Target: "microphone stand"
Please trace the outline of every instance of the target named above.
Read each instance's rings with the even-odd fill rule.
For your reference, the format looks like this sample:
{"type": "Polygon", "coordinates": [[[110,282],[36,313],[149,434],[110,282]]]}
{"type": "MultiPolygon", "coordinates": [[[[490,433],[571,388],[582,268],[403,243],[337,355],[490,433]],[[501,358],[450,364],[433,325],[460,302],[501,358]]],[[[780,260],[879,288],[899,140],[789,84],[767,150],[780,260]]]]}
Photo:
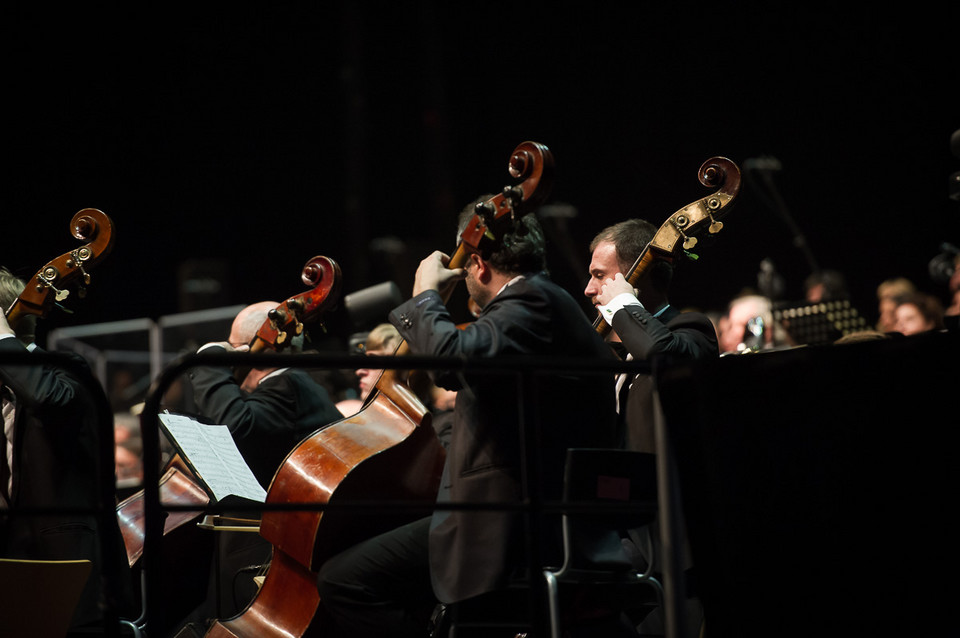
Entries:
{"type": "Polygon", "coordinates": [[[804,234],[790,213],[788,207],[774,184],[772,174],[781,169],[781,163],[775,158],[753,158],[745,160],[743,166],[747,176],[757,175],[763,188],[757,190],[761,200],[778,214],[787,226],[793,237],[793,244],[801,251],[812,273],[819,272],[820,268],[811,250],[804,234]]]}

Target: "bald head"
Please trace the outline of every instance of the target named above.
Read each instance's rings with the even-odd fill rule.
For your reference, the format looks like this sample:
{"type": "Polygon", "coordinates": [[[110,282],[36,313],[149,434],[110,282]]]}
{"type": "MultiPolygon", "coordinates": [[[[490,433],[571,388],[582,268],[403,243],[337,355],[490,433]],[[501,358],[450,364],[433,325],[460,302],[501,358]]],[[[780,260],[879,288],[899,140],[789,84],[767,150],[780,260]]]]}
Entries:
{"type": "Polygon", "coordinates": [[[267,318],[268,312],[278,307],[280,303],[272,301],[263,301],[246,307],[238,313],[232,325],[228,341],[235,347],[251,343],[258,330],[267,318]]]}

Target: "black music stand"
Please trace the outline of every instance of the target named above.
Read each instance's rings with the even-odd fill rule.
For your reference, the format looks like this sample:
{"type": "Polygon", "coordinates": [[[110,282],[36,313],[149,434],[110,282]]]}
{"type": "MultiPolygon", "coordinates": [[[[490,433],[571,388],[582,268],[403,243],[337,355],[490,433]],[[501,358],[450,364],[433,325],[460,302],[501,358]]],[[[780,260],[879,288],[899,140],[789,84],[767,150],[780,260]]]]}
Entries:
{"type": "Polygon", "coordinates": [[[795,345],[821,345],[834,342],[843,336],[868,329],[866,321],[846,299],[826,302],[815,303],[803,302],[789,302],[776,304],[773,309],[773,320],[784,328],[795,345]]]}

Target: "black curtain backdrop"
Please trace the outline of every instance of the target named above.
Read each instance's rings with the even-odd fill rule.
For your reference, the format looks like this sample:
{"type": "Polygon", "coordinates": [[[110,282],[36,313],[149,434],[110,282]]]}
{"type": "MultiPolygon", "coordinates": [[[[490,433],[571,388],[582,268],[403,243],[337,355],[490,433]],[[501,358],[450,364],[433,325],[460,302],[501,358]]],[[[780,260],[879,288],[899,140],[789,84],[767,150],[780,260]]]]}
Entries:
{"type": "MultiPolygon", "coordinates": [[[[391,279],[408,295],[417,262],[434,249],[453,251],[456,213],[467,201],[510,184],[506,161],[516,144],[529,139],[547,144],[558,163],[552,202],[576,214],[560,223],[550,218],[551,270],[558,281],[579,297],[585,281],[588,241],[602,227],[634,215],[661,224],[671,213],[708,192],[695,178],[702,161],[723,154],[742,166],[752,158],[773,157],[782,165],[772,182],[819,266],[843,272],[860,313],[876,319],[875,287],[884,279],[901,275],[946,300],[946,287],[930,279],[926,267],[943,242],[960,243],[960,203],[948,198],[948,178],[960,168],[948,141],[960,124],[956,85],[955,7],[927,10],[920,4],[868,10],[760,6],[717,6],[710,10],[636,2],[632,8],[490,4],[465,10],[459,3],[316,3],[308,8],[169,7],[83,10],[6,6],[0,25],[5,113],[0,146],[4,158],[0,263],[27,278],[50,258],[76,246],[67,229],[72,214],[84,207],[101,208],[118,227],[115,252],[96,270],[88,298],[43,323],[47,327],[166,315],[184,309],[177,274],[196,260],[213,260],[223,286],[217,304],[284,298],[302,290],[299,270],[312,255],[329,255],[343,266],[344,294],[391,279]]],[[[674,303],[719,311],[741,289],[755,285],[761,259],[771,258],[787,284],[786,297],[799,298],[811,264],[754,180],[748,180],[718,239],[677,272],[674,303]]],[[[334,335],[351,331],[342,307],[328,319],[334,335]]]]}

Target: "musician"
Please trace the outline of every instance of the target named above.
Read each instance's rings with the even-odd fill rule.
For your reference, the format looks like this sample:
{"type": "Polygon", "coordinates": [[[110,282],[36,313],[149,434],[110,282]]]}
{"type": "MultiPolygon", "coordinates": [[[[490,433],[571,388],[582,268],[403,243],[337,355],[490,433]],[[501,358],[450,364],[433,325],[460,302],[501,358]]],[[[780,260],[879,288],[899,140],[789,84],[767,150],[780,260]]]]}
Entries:
{"type": "MultiPolygon", "coordinates": [[[[696,312],[682,312],[669,303],[668,295],[673,273],[672,265],[659,260],[640,278],[636,289],[626,280],[625,276],[657,232],[657,228],[645,220],[631,219],[603,229],[591,242],[590,278],[584,292],[598,310],[599,314],[612,328],[610,338],[625,359],[648,361],[657,355],[686,360],[700,360],[719,356],[716,330],[707,315],[696,312]]],[[[646,374],[624,375],[617,378],[618,407],[623,445],[630,449],[651,453],[656,451],[654,428],[654,389],[652,376],[646,374]]],[[[652,562],[654,571],[659,575],[661,546],[658,524],[654,523],[641,528],[625,531],[624,546],[638,570],[645,570],[652,562]]],[[[696,636],[703,618],[699,601],[688,599],[685,609],[687,628],[696,636]]],[[[638,628],[642,634],[664,632],[662,609],[645,617],[638,628]]]]}
{"type": "MultiPolygon", "coordinates": [[[[225,367],[194,367],[187,373],[194,391],[194,400],[203,419],[227,426],[240,452],[260,484],[267,488],[286,456],[305,438],[321,427],[344,418],[325,389],[303,368],[253,368],[237,372],[225,367]]],[[[181,624],[204,623],[218,615],[228,617],[240,612],[256,593],[255,567],[268,563],[272,546],[258,534],[239,532],[218,532],[218,558],[208,574],[208,598],[184,619],[181,624]],[[217,570],[221,584],[217,606],[217,570]]],[[[272,310],[281,305],[271,300],[246,306],[234,319],[227,341],[208,343],[199,349],[203,352],[245,352],[272,310]]],[[[223,512],[227,516],[250,518],[250,512],[223,512]]],[[[295,342],[291,347],[295,352],[300,349],[295,342]]]]}
{"type": "Polygon", "coordinates": [[[721,352],[725,354],[736,354],[776,348],[789,345],[791,341],[781,323],[774,321],[773,304],[769,297],[747,290],[733,298],[728,304],[726,314],[721,317],[719,323],[719,344],[721,352]],[[753,326],[749,331],[747,326],[753,326]]]}
{"type": "MultiPolygon", "coordinates": [[[[605,321],[611,326],[610,341],[622,344],[614,348],[624,351],[621,357],[646,361],[660,354],[689,360],[715,357],[719,354],[716,330],[708,317],[700,312],[682,312],[669,303],[668,295],[673,273],[672,265],[660,260],[642,276],[636,290],[624,277],[658,230],[646,220],[632,219],[611,226],[601,231],[590,243],[591,257],[588,282],[584,291],[605,321]]],[[[648,376],[622,381],[627,383],[628,400],[620,406],[622,420],[626,422],[624,443],[628,449],[655,453],[653,426],[652,383],[648,376]]]]}
{"type": "MultiPolygon", "coordinates": [[[[465,269],[447,269],[448,256],[436,251],[424,259],[416,272],[413,298],[392,311],[389,317],[416,355],[506,359],[520,357],[612,357],[571,296],[550,281],[544,270],[544,236],[534,216],[519,218],[514,229],[471,253],[465,269]],[[442,295],[461,278],[482,310],[476,320],[459,330],[444,304],[442,295]]],[[[434,515],[361,543],[333,557],[321,567],[318,582],[321,601],[339,636],[424,636],[427,619],[436,601],[451,603],[500,588],[522,573],[527,563],[522,516],[515,512],[437,510],[434,515]]],[[[537,449],[543,478],[530,486],[546,498],[559,498],[566,448],[611,446],[614,439],[613,387],[601,376],[587,374],[544,377],[519,398],[515,376],[437,371],[434,378],[439,386],[458,391],[451,439],[437,501],[441,502],[518,503],[523,497],[521,466],[521,400],[526,427],[539,426],[537,449]]],[[[559,559],[558,530],[550,521],[540,548],[547,563],[559,559]]]]}
{"type": "MultiPolygon", "coordinates": [[[[112,602],[119,613],[128,612],[133,595],[119,528],[115,525],[103,530],[92,509],[98,506],[98,426],[96,408],[88,392],[74,374],[54,366],[3,365],[0,369],[0,389],[4,427],[0,448],[0,557],[38,560],[91,560],[93,568],[71,622],[73,628],[97,623],[103,618],[100,608],[101,574],[115,579],[112,589],[119,597],[112,602]],[[11,515],[6,511],[10,508],[90,508],[92,513],[28,515],[11,515]],[[110,556],[101,556],[101,534],[109,535],[110,556]]],[[[15,332],[0,311],[0,353],[35,351],[34,334],[35,316],[26,316],[17,323],[15,332]]],[[[7,310],[22,292],[25,283],[0,266],[0,307],[7,310]]]]}
{"type": "MultiPolygon", "coordinates": [[[[187,373],[194,390],[194,398],[201,414],[215,423],[227,425],[239,450],[262,486],[268,487],[275,472],[289,452],[308,435],[320,427],[343,418],[326,391],[303,368],[252,368],[238,381],[230,369],[219,367],[194,367],[187,373]]],[[[270,300],[246,306],[235,318],[227,341],[205,344],[200,351],[247,351],[257,331],[267,319],[267,313],[281,304],[270,300]]]]}
{"type": "MultiPolygon", "coordinates": [[[[407,371],[399,371],[421,401],[431,411],[433,427],[443,447],[448,449],[453,417],[453,408],[457,392],[435,386],[426,374],[411,374],[407,371]]],[[[365,354],[372,357],[394,355],[403,338],[391,323],[380,323],[368,333],[364,349],[365,354]]],[[[356,371],[361,395],[361,402],[367,398],[376,385],[383,370],[372,368],[361,368],[356,371]]]]}

